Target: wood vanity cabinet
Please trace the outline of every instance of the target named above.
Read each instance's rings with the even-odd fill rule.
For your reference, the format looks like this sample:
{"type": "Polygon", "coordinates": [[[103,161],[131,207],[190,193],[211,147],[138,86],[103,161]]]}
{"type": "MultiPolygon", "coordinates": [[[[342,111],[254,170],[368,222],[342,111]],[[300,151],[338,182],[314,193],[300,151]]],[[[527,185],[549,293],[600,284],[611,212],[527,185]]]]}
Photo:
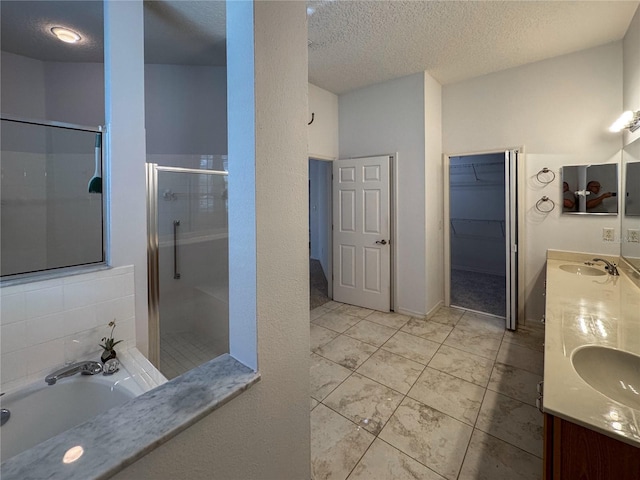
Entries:
{"type": "Polygon", "coordinates": [[[576,424],[549,414],[544,414],[544,480],[640,480],[640,448],[635,447],[576,424]]]}

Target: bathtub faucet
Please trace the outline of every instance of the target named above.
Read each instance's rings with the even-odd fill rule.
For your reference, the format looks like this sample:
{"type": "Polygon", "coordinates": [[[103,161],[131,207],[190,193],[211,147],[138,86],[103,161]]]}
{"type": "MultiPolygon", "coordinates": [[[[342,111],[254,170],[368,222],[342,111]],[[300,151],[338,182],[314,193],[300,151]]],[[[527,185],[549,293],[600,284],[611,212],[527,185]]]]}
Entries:
{"type": "Polygon", "coordinates": [[[74,375],[78,373],[85,375],[95,375],[101,373],[103,369],[101,363],[94,361],[83,361],[66,366],[46,376],[45,380],[48,385],[52,385],[56,383],[58,379],[74,375]]]}

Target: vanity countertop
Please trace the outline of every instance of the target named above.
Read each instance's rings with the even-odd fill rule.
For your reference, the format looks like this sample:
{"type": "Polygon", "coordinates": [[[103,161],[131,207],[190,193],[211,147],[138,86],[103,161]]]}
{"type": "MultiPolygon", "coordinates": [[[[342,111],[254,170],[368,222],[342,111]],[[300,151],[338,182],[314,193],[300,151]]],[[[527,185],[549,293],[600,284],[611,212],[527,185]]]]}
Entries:
{"type": "MultiPolygon", "coordinates": [[[[637,274],[624,264],[619,266],[620,275],[583,276],[560,269],[560,265],[574,265],[584,267],[584,262],[591,261],[596,257],[618,262],[618,258],[597,255],[549,250],[547,255],[544,390],[543,405],[544,411],[640,448],[640,411],[608,398],[585,382],[574,369],[571,358],[576,350],[587,345],[603,346],[640,355],[640,281],[637,274]]],[[[604,271],[604,267],[599,262],[591,267],[604,271]]],[[[629,386],[640,389],[640,377],[637,383],[629,386]]]]}

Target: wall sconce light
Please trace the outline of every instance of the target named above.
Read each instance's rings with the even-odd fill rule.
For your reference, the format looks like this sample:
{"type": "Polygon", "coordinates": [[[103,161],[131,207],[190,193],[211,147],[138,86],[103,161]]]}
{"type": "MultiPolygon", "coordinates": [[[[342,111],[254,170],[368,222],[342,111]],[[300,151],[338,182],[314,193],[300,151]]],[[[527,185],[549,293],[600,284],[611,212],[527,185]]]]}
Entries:
{"type": "Polygon", "coordinates": [[[624,129],[629,129],[632,133],[640,128],[640,110],[638,111],[626,111],[613,123],[609,129],[612,132],[619,132],[624,129]]]}

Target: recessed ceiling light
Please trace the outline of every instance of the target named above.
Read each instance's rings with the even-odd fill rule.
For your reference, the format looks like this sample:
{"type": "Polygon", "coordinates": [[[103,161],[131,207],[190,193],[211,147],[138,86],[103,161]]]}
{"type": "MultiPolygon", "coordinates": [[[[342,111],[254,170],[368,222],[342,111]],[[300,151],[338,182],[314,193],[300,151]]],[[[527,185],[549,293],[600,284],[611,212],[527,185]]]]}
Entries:
{"type": "Polygon", "coordinates": [[[52,27],[51,32],[60,40],[67,43],[76,43],[81,40],[81,36],[75,32],[71,30],[61,27],[52,27]]]}

